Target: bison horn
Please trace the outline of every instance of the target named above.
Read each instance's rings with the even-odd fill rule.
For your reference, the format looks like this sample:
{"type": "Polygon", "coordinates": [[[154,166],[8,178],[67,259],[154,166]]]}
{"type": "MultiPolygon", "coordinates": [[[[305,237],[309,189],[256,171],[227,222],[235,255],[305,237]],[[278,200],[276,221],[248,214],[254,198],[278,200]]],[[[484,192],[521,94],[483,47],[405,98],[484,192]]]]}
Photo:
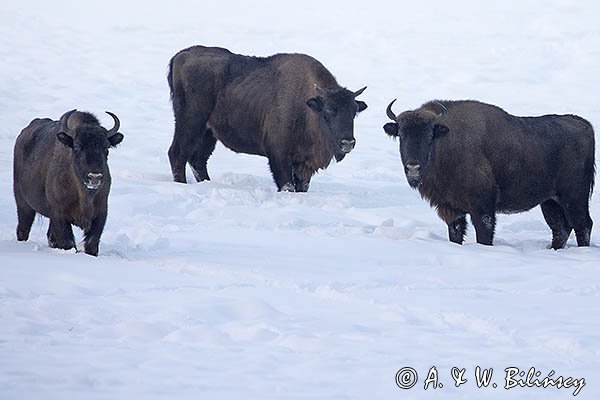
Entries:
{"type": "Polygon", "coordinates": [[[448,110],[441,102],[437,101],[433,101],[432,103],[439,107],[440,111],[438,115],[440,116],[444,116],[448,114],[448,110]]]}
{"type": "Polygon", "coordinates": [[[354,93],[354,97],[358,97],[361,94],[366,90],[367,86],[365,86],[354,93]]]}
{"type": "Polygon", "coordinates": [[[61,131],[66,133],[70,131],[70,128],[68,123],[69,119],[73,113],[77,111],[77,109],[73,109],[73,110],[67,112],[61,117],[60,121],[61,131]]]}
{"type": "Polygon", "coordinates": [[[120,128],[120,122],[117,116],[111,112],[107,111],[105,112],[112,117],[114,121],[114,126],[107,132],[107,136],[110,137],[117,133],[119,128],[120,128]]]}
{"type": "Polygon", "coordinates": [[[392,108],[393,103],[398,99],[394,99],[388,106],[386,110],[386,113],[389,118],[394,121],[396,121],[397,117],[397,116],[393,113],[392,108]]]}

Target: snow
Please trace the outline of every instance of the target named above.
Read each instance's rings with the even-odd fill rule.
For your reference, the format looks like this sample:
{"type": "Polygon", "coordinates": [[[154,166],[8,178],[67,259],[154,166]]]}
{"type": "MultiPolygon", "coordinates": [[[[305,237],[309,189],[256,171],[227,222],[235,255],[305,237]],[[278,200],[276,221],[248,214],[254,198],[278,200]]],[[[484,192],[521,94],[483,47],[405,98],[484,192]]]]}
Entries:
{"type": "MultiPolygon", "coordinates": [[[[337,1],[280,2],[275,0],[200,2],[26,0],[0,3],[0,111],[0,399],[208,398],[213,399],[379,399],[476,398],[499,399],[563,399],[571,397],[575,388],[503,388],[505,367],[541,370],[541,380],[554,370],[555,376],[585,378],[585,385],[576,398],[593,399],[600,395],[600,233],[595,227],[590,248],[577,248],[573,234],[565,250],[547,250],[552,236],[538,208],[526,213],[498,217],[494,247],[476,245],[471,226],[464,246],[448,243],[446,226],[408,184],[402,172],[397,144],[383,133],[386,105],[397,96],[395,111],[414,108],[431,99],[477,99],[499,105],[515,115],[574,112],[600,127],[597,92],[600,85],[600,34],[596,22],[600,5],[592,1],[451,2],[337,1]],[[172,137],[173,123],[166,80],[167,62],[176,51],[194,44],[218,45],[242,54],[267,55],[279,52],[305,52],[322,61],[352,91],[368,85],[361,97],[370,106],[355,121],[356,148],[343,161],[314,176],[308,194],[277,193],[264,158],[233,153],[219,145],[208,164],[213,181],[186,185],[172,183],[166,153],[172,137]],[[12,147],[19,132],[33,117],[57,117],[74,108],[93,112],[109,127],[112,122],[105,109],[118,114],[125,139],[108,160],[113,177],[108,222],[101,240],[99,257],[47,248],[47,219],[38,218],[27,243],[15,241],[16,213],[12,191],[12,147]],[[415,367],[420,383],[407,391],[396,387],[395,373],[403,367],[415,367]],[[497,388],[476,388],[474,367],[493,368],[497,388]],[[435,365],[444,388],[423,390],[424,380],[435,365]],[[452,367],[466,368],[467,383],[456,389],[450,374],[452,367]]],[[[596,194],[591,199],[591,216],[600,224],[600,203],[596,194]]]]}

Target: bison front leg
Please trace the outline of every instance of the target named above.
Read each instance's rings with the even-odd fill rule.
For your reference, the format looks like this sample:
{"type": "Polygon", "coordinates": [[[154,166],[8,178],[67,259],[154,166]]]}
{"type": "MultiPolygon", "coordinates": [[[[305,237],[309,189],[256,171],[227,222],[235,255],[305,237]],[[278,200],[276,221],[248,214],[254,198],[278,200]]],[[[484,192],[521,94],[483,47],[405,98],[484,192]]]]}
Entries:
{"type": "Polygon", "coordinates": [[[310,184],[310,180],[308,180],[294,179],[294,187],[296,192],[307,192],[309,188],[310,184]]]}
{"type": "Polygon", "coordinates": [[[448,236],[450,241],[459,244],[463,243],[466,232],[467,226],[467,222],[465,213],[459,211],[447,206],[439,206],[437,209],[438,216],[445,221],[448,227],[448,236]]]}
{"type": "Polygon", "coordinates": [[[48,243],[50,247],[68,250],[76,247],[73,233],[71,224],[65,221],[53,219],[50,219],[49,227],[47,233],[48,243]]]}
{"type": "Polygon", "coordinates": [[[471,213],[472,222],[476,232],[476,237],[477,243],[488,245],[492,245],[494,233],[496,222],[496,217],[494,212],[485,212],[481,213],[471,213]]]}
{"type": "Polygon", "coordinates": [[[292,162],[289,158],[273,156],[268,156],[269,164],[272,175],[275,182],[279,191],[295,192],[296,190],[294,183],[293,176],[293,171],[292,162]]]}
{"type": "Polygon", "coordinates": [[[467,224],[466,216],[463,215],[456,218],[455,220],[448,224],[448,230],[449,240],[454,243],[461,244],[463,243],[465,234],[466,234],[467,224]]]}
{"type": "Polygon", "coordinates": [[[293,165],[292,175],[293,183],[296,192],[307,192],[310,184],[310,180],[312,176],[312,172],[303,164],[298,163],[293,165]]]}
{"type": "Polygon", "coordinates": [[[102,233],[105,225],[107,215],[105,214],[98,216],[94,219],[93,219],[89,229],[84,231],[84,249],[85,253],[94,256],[98,256],[98,251],[100,239],[102,233]]]}

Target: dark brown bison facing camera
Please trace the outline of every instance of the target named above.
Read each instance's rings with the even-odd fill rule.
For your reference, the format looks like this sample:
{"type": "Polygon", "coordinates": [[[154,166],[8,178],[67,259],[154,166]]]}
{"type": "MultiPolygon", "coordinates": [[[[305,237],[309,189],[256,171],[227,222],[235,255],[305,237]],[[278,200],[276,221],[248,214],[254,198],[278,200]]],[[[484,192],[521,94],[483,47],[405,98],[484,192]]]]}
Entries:
{"type": "Polygon", "coordinates": [[[387,115],[393,121],[384,126],[385,133],[399,139],[401,158],[408,183],[435,207],[440,218],[448,224],[449,241],[462,244],[467,226],[466,214],[470,214],[478,243],[492,245],[497,213],[514,213],[526,211],[539,204],[553,235],[551,247],[556,250],[564,247],[571,232],[575,230],[578,246],[589,246],[592,225],[588,205],[593,188],[595,171],[594,156],[594,133],[591,124],[583,118],[573,115],[546,115],[538,117],[519,117],[508,114],[499,107],[475,101],[431,101],[414,110],[406,111],[396,116],[392,110],[393,100],[387,108],[387,115]]]}
{"type": "Polygon", "coordinates": [[[197,181],[209,180],[207,161],[214,149],[217,139],[234,152],[266,156],[278,190],[304,192],[308,190],[311,177],[320,169],[326,168],[334,157],[339,162],[355,147],[353,121],[357,113],[367,108],[366,103],[355,99],[365,88],[353,92],[339,86],[331,73],[314,58],[301,54],[279,54],[264,58],[239,55],[222,48],[195,46],[179,52],[170,60],[168,78],[175,119],[175,130],[173,140],[168,152],[173,177],[176,182],[186,183],[186,163],[190,165],[197,181]]]}
{"type": "Polygon", "coordinates": [[[109,130],[102,127],[96,117],[91,114],[74,110],[64,113],[59,122],[48,119],[34,119],[17,137],[14,149],[14,193],[18,215],[17,238],[21,242],[28,239],[36,212],[50,219],[47,235],[49,246],[54,248],[67,249],[76,248],[71,224],[84,230],[84,253],[96,256],[98,252],[99,241],[107,218],[107,203],[111,182],[111,178],[107,162],[109,148],[114,147],[122,141],[123,135],[118,132],[120,121],[114,114],[107,112],[114,120],[114,127],[109,130]]]}

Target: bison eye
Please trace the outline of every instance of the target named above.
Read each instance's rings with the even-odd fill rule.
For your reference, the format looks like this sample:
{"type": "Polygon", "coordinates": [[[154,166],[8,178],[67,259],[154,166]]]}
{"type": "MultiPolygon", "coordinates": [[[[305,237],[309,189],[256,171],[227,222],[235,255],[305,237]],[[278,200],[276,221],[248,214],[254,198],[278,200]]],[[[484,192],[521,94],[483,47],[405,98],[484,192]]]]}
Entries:
{"type": "Polygon", "coordinates": [[[328,107],[327,106],[324,110],[324,114],[326,119],[329,120],[335,117],[336,113],[337,113],[335,109],[328,107]]]}

